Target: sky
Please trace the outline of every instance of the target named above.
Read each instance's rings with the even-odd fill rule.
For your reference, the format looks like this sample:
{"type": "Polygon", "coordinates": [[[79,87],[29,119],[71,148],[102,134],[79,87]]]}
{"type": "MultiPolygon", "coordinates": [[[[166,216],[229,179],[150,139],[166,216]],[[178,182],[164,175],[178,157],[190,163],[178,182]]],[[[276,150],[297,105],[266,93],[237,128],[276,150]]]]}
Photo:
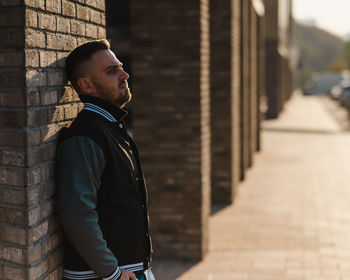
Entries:
{"type": "Polygon", "coordinates": [[[350,0],[293,0],[293,11],[295,19],[300,20],[310,20],[312,19],[316,21],[316,25],[321,28],[331,32],[342,37],[349,36],[350,34],[350,0]]]}

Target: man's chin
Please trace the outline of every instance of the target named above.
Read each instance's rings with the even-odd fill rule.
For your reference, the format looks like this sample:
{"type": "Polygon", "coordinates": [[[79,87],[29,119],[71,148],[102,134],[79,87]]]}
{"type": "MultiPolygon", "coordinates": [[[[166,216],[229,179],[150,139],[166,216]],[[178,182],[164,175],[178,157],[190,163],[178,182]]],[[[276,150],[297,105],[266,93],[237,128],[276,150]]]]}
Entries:
{"type": "Polygon", "coordinates": [[[125,96],[122,96],[124,97],[118,100],[119,106],[121,108],[123,108],[127,103],[131,101],[132,97],[132,95],[129,91],[125,96]]]}

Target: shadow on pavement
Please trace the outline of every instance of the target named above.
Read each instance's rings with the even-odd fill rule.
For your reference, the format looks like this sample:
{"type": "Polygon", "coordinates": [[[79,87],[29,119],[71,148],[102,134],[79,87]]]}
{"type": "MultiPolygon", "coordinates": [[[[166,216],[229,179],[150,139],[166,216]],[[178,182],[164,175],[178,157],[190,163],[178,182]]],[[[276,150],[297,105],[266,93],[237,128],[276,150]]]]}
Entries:
{"type": "MultiPolygon", "coordinates": [[[[199,263],[198,261],[185,261],[168,259],[164,260],[164,259],[158,261],[156,256],[153,262],[153,266],[152,270],[154,274],[156,279],[167,280],[173,280],[178,278],[184,274],[189,271],[199,263]]],[[[230,204],[213,204],[211,208],[210,217],[215,215],[226,208],[230,204]]]]}
{"type": "Polygon", "coordinates": [[[173,280],[178,278],[186,272],[190,270],[198,264],[198,262],[194,261],[182,261],[166,260],[162,260],[160,264],[156,261],[153,262],[153,266],[152,270],[156,279],[165,280],[173,280]]]}
{"type": "Polygon", "coordinates": [[[210,215],[212,216],[216,214],[224,209],[230,205],[231,204],[214,204],[211,206],[211,210],[210,215]]]}
{"type": "Polygon", "coordinates": [[[334,134],[339,133],[341,132],[327,131],[329,130],[315,129],[308,129],[284,128],[265,128],[262,130],[272,132],[278,132],[293,133],[297,133],[316,134],[334,134]]]}

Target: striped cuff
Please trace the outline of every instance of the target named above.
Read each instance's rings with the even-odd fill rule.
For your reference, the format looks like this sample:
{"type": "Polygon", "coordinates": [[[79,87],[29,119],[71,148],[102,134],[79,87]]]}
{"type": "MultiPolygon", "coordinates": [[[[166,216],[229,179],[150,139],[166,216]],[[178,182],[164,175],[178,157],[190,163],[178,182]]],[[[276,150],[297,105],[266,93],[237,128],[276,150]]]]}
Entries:
{"type": "MultiPolygon", "coordinates": [[[[118,280],[120,277],[122,273],[121,269],[125,269],[131,272],[136,272],[145,270],[144,269],[143,262],[139,262],[139,263],[132,264],[120,266],[119,265],[116,269],[110,276],[101,279],[106,280],[118,280]]],[[[64,278],[71,279],[95,279],[99,277],[93,270],[85,271],[76,271],[65,269],[64,270],[64,278]]]]}
{"type": "MultiPolygon", "coordinates": [[[[100,277],[93,271],[92,270],[88,271],[75,271],[64,269],[64,278],[71,279],[95,279],[100,277]]],[[[121,275],[121,270],[118,266],[117,269],[109,276],[105,278],[101,278],[104,280],[118,280],[121,275]]]]}
{"type": "Polygon", "coordinates": [[[140,263],[133,264],[120,266],[120,269],[126,269],[131,272],[143,271],[144,270],[143,263],[144,262],[140,262],[140,263]]]}
{"type": "Polygon", "coordinates": [[[120,277],[122,273],[120,268],[118,266],[117,268],[114,272],[113,274],[108,277],[104,278],[101,279],[105,280],[116,280],[120,278],[118,277],[120,277]]]}
{"type": "Polygon", "coordinates": [[[71,279],[95,279],[98,277],[96,273],[93,273],[95,272],[91,270],[89,271],[75,271],[64,269],[64,278],[71,279]]]}

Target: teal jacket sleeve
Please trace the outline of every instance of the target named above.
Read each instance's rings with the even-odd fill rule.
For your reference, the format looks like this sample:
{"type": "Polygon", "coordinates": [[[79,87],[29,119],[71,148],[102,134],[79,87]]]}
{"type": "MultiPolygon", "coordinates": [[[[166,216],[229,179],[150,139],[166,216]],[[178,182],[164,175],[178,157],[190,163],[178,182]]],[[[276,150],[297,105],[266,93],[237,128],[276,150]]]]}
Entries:
{"type": "Polygon", "coordinates": [[[108,279],[119,279],[121,272],[118,266],[117,259],[108,247],[98,224],[98,216],[96,211],[97,197],[97,192],[100,186],[100,180],[105,164],[104,152],[91,138],[79,136],[66,139],[59,146],[57,152],[57,173],[58,195],[56,209],[66,235],[93,271],[99,276],[108,279]]]}

